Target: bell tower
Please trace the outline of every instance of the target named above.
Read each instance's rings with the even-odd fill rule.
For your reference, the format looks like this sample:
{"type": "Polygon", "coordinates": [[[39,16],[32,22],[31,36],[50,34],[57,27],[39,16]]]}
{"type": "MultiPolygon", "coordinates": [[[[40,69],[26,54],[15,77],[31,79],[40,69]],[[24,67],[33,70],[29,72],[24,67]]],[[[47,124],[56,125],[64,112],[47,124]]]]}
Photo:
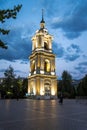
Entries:
{"type": "Polygon", "coordinates": [[[45,27],[45,23],[43,15],[43,10],[42,13],[42,19],[40,23],[40,29],[36,31],[35,35],[32,38],[32,53],[29,58],[30,60],[30,70],[28,78],[28,92],[30,95],[34,95],[38,100],[38,98],[41,99],[56,99],[57,97],[57,78],[55,70],[55,56],[52,51],[52,39],[53,39],[52,35],[49,34],[48,31],[45,27]]]}

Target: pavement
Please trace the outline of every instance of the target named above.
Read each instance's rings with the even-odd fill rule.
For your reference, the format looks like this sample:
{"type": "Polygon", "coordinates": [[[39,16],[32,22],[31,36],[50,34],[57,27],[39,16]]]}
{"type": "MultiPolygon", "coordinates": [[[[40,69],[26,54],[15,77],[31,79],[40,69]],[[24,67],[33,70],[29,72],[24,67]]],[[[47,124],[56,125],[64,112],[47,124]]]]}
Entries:
{"type": "Polygon", "coordinates": [[[64,104],[59,104],[58,100],[41,100],[19,99],[18,102],[15,98],[14,100],[0,100],[0,130],[87,130],[87,102],[82,101],[72,100],[65,99],[63,103],[64,104]]]}

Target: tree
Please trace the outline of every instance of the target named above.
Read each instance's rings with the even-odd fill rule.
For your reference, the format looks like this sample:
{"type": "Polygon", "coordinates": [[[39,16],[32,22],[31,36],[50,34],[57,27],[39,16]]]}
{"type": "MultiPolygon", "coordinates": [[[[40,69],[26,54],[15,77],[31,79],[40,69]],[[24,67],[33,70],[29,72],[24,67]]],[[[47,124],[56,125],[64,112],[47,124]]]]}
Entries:
{"type": "Polygon", "coordinates": [[[17,75],[14,74],[14,70],[10,65],[9,68],[5,70],[4,74],[5,76],[4,81],[4,85],[3,85],[6,95],[10,95],[11,94],[12,96],[13,92],[13,88],[15,84],[15,76],[17,75]]]}
{"type": "Polygon", "coordinates": [[[72,77],[67,71],[63,71],[62,76],[62,82],[61,87],[62,85],[62,91],[65,95],[66,96],[71,98],[75,96],[75,89],[73,85],[72,84],[72,77]]]}
{"type": "Polygon", "coordinates": [[[85,77],[83,79],[83,84],[82,84],[85,96],[87,96],[87,75],[85,75],[85,77]]]}
{"type": "Polygon", "coordinates": [[[24,98],[26,93],[27,93],[28,81],[28,79],[26,78],[21,78],[20,76],[16,77],[15,73],[14,75],[14,70],[10,65],[5,71],[4,73],[5,77],[4,76],[3,81],[4,82],[0,83],[0,89],[1,97],[4,98],[24,98]]]}
{"type": "MultiPolygon", "coordinates": [[[[11,18],[16,19],[17,14],[20,10],[22,6],[23,5],[17,5],[19,6],[14,6],[14,8],[12,9],[0,10],[0,23],[3,24],[6,20],[11,18]]],[[[0,28],[0,34],[5,35],[6,35],[11,31],[9,30],[5,30],[7,29],[0,28]]],[[[6,48],[8,48],[6,44],[7,43],[4,43],[0,38],[0,48],[8,49],[6,48]]]]}
{"type": "Polygon", "coordinates": [[[84,75],[86,76],[82,79],[77,88],[77,95],[80,96],[87,96],[87,75],[84,75]]]}
{"type": "Polygon", "coordinates": [[[66,71],[63,71],[62,75],[63,87],[63,91],[69,92],[69,94],[71,89],[70,88],[72,80],[72,76],[66,71]]]}
{"type": "Polygon", "coordinates": [[[24,97],[25,95],[26,94],[28,90],[27,91],[28,87],[28,79],[26,77],[23,81],[22,87],[23,95],[24,97]]]}

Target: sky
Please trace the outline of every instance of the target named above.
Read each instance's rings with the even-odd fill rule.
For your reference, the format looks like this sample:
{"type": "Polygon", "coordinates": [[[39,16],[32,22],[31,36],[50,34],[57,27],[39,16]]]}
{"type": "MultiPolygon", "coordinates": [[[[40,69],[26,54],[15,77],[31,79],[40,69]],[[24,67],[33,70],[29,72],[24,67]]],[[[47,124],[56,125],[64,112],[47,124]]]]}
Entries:
{"type": "Polygon", "coordinates": [[[53,52],[56,56],[56,74],[60,80],[64,70],[71,74],[73,79],[80,79],[84,77],[87,73],[87,0],[30,0],[0,0],[0,9],[12,9],[15,5],[22,4],[22,7],[20,11],[17,16],[17,19],[8,19],[4,24],[0,24],[1,28],[7,29],[11,29],[9,35],[4,35],[4,36],[0,34],[0,38],[8,45],[8,49],[7,50],[0,48],[0,77],[4,77],[4,73],[6,69],[10,66],[14,67],[14,72],[17,76],[24,77],[28,77],[29,73],[29,57],[32,52],[32,45],[31,38],[40,27],[40,23],[42,16],[42,9],[44,9],[44,18],[46,25],[47,31],[48,29],[49,34],[53,35],[53,40],[52,44],[53,52]]]}

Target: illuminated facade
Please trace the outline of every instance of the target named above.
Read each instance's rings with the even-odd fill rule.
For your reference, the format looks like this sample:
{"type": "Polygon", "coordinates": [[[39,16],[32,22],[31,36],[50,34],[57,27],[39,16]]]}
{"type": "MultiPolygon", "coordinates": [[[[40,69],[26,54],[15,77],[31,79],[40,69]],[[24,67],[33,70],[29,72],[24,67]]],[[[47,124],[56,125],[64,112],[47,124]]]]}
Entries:
{"type": "Polygon", "coordinates": [[[52,51],[52,39],[53,39],[52,35],[50,35],[45,27],[45,22],[43,18],[43,13],[42,15],[42,19],[40,23],[40,29],[36,31],[35,35],[32,38],[32,53],[29,58],[30,60],[30,70],[28,78],[28,93],[31,95],[35,95],[38,100],[38,98],[41,99],[56,99],[57,97],[57,79],[55,71],[55,56],[52,51]]]}

